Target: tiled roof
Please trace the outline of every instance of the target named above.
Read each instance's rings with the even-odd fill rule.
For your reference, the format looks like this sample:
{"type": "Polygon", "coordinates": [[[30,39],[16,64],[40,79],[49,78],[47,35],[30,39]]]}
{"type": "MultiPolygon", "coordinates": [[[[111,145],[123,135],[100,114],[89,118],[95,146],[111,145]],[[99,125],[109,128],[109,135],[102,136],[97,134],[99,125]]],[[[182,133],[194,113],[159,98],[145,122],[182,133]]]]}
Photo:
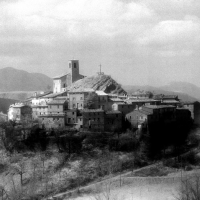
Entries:
{"type": "Polygon", "coordinates": [[[86,109],[82,110],[82,112],[104,112],[104,110],[100,109],[86,109]]]}
{"type": "Polygon", "coordinates": [[[119,102],[123,102],[124,100],[117,98],[110,98],[111,101],[119,102]]]}
{"type": "Polygon", "coordinates": [[[67,73],[53,77],[53,79],[60,79],[60,78],[65,76],[70,73],[67,73]]]}
{"type": "Polygon", "coordinates": [[[148,105],[144,106],[144,107],[152,109],[156,109],[167,108],[175,108],[175,106],[169,105],[148,105]]]}
{"type": "Polygon", "coordinates": [[[150,99],[128,99],[127,102],[157,102],[160,100],[150,99]]]}
{"type": "Polygon", "coordinates": [[[98,94],[96,95],[103,96],[107,96],[109,95],[104,92],[105,91],[96,90],[98,91],[94,91],[98,94]]]}
{"type": "Polygon", "coordinates": [[[163,101],[162,99],[162,103],[181,103],[179,101],[175,100],[171,99],[173,100],[164,99],[163,101]]]}
{"type": "Polygon", "coordinates": [[[142,110],[135,110],[133,111],[127,114],[135,113],[138,114],[148,115],[152,115],[152,113],[142,110]]]}
{"type": "Polygon", "coordinates": [[[54,92],[51,91],[47,91],[41,94],[42,93],[40,93],[32,96],[26,99],[28,99],[37,98],[45,96],[54,92]]]}
{"type": "Polygon", "coordinates": [[[85,89],[77,88],[79,89],[74,88],[70,90],[69,93],[79,93],[90,92],[94,92],[95,90],[91,88],[83,88],[85,89]]]}
{"type": "Polygon", "coordinates": [[[121,112],[120,111],[116,111],[112,110],[114,111],[107,111],[106,114],[121,114],[121,112]]]}
{"type": "Polygon", "coordinates": [[[49,105],[62,105],[67,101],[65,100],[53,100],[47,103],[49,105]]]}
{"type": "Polygon", "coordinates": [[[54,93],[44,96],[44,98],[53,98],[63,94],[67,92],[65,91],[66,92],[54,93]]]}

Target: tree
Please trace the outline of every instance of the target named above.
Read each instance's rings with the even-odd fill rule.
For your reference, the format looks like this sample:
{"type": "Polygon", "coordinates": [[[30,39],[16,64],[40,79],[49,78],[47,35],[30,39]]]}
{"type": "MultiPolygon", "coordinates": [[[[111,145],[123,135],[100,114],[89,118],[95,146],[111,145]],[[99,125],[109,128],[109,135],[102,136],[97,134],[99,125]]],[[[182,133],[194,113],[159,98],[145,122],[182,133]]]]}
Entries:
{"type": "Polygon", "coordinates": [[[179,194],[177,198],[177,200],[199,200],[200,198],[200,177],[199,175],[194,177],[188,178],[187,177],[182,180],[181,185],[179,189],[179,194]]]}

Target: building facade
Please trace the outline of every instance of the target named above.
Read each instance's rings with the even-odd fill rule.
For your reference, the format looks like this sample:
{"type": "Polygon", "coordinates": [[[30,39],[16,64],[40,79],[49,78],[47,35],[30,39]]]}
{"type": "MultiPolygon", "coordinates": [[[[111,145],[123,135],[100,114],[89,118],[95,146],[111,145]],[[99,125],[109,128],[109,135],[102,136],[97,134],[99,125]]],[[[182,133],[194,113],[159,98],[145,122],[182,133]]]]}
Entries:
{"type": "Polygon", "coordinates": [[[66,91],[66,87],[70,86],[70,85],[76,81],[81,79],[85,77],[79,73],[79,61],[77,60],[70,60],[68,63],[68,71],[70,72],[59,76],[54,77],[53,80],[53,93],[59,93],[65,91],[66,91]]]}

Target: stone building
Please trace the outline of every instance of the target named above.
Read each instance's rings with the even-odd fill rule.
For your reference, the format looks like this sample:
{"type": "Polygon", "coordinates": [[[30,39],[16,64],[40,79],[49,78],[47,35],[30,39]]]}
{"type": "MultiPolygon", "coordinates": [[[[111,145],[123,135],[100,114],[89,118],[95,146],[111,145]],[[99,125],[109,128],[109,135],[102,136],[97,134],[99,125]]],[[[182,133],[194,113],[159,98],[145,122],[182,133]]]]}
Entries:
{"type": "Polygon", "coordinates": [[[47,103],[48,107],[48,112],[39,116],[40,124],[46,128],[48,129],[53,128],[64,128],[65,126],[65,110],[66,112],[68,105],[68,101],[67,103],[66,97],[62,96],[64,97],[58,97],[51,101],[47,103]]]}
{"type": "Polygon", "coordinates": [[[120,103],[114,103],[112,106],[112,110],[115,111],[120,111],[124,116],[134,110],[136,107],[134,104],[120,103]]]}
{"type": "Polygon", "coordinates": [[[26,120],[32,120],[32,108],[30,106],[22,104],[23,103],[15,103],[17,104],[10,105],[8,112],[8,120],[16,121],[19,122],[24,120],[28,121],[26,120]]]}
{"type": "Polygon", "coordinates": [[[104,131],[108,132],[119,131],[122,129],[122,115],[120,111],[105,111],[101,109],[84,109],[82,112],[83,122],[82,128],[86,131],[102,132],[104,131]]]}
{"type": "Polygon", "coordinates": [[[174,106],[166,105],[150,105],[148,106],[143,106],[142,109],[139,110],[135,110],[130,113],[129,112],[126,116],[126,120],[128,120],[132,126],[134,128],[138,128],[138,126],[141,126],[146,127],[151,124],[155,123],[159,123],[161,122],[166,123],[171,122],[175,122],[176,118],[176,107],[174,106]]]}
{"type": "Polygon", "coordinates": [[[99,132],[104,131],[105,127],[104,124],[105,126],[105,119],[104,114],[105,116],[105,111],[101,109],[85,109],[82,111],[83,121],[83,130],[88,131],[97,131],[99,132]]]}
{"type": "Polygon", "coordinates": [[[70,85],[78,80],[79,80],[85,77],[79,73],[79,61],[77,60],[70,60],[68,63],[68,70],[69,72],[65,74],[58,76],[54,77],[53,80],[53,93],[59,93],[65,91],[66,91],[66,87],[70,86],[70,85]]]}

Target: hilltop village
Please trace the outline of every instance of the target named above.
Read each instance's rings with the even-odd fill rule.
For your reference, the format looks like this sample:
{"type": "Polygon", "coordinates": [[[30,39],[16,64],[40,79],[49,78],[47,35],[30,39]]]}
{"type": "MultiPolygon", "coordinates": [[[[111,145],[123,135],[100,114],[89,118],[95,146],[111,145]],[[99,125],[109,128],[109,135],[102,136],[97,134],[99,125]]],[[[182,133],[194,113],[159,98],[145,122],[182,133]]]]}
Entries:
{"type": "MultiPolygon", "coordinates": [[[[127,183],[130,184],[130,178],[136,178],[136,186],[138,182],[137,176],[141,176],[141,180],[147,176],[152,176],[146,178],[154,178],[153,176],[165,176],[167,179],[169,174],[181,169],[196,169],[200,162],[199,154],[199,134],[198,127],[195,123],[199,121],[196,102],[183,102],[175,95],[163,95],[139,90],[129,95],[112,77],[100,71],[95,75],[87,77],[79,73],[79,60],[70,60],[68,64],[68,73],[53,77],[53,91],[36,92],[23,102],[10,105],[8,112],[8,121],[0,123],[1,157],[4,161],[0,169],[5,172],[0,175],[0,180],[5,180],[2,187],[5,191],[3,197],[20,194],[19,199],[50,199],[63,194],[80,194],[81,188],[85,186],[95,185],[95,189],[83,190],[96,194],[104,190],[95,183],[105,184],[105,189],[109,180],[109,192],[112,185],[116,190],[118,182],[120,188],[127,183]],[[17,189],[11,188],[17,184],[17,189]]],[[[0,115],[6,121],[6,115],[0,115]]],[[[68,199],[68,195],[59,199],[68,199]]],[[[9,199],[16,200],[15,196],[9,199]]]]}
{"type": "Polygon", "coordinates": [[[11,105],[8,111],[8,119],[18,122],[25,120],[33,121],[38,123],[40,127],[49,130],[61,129],[66,130],[73,129],[78,131],[113,132],[125,130],[127,128],[141,130],[139,129],[148,128],[150,124],[154,124],[162,122],[166,123],[178,121],[179,122],[194,120],[194,102],[182,102],[176,95],[154,95],[150,92],[144,92],[138,91],[133,94],[129,94],[114,80],[110,76],[106,75],[102,72],[98,72],[96,75],[89,77],[79,74],[79,60],[70,60],[68,63],[68,73],[59,76],[53,77],[53,91],[46,91],[35,94],[24,102],[11,105]]]}

